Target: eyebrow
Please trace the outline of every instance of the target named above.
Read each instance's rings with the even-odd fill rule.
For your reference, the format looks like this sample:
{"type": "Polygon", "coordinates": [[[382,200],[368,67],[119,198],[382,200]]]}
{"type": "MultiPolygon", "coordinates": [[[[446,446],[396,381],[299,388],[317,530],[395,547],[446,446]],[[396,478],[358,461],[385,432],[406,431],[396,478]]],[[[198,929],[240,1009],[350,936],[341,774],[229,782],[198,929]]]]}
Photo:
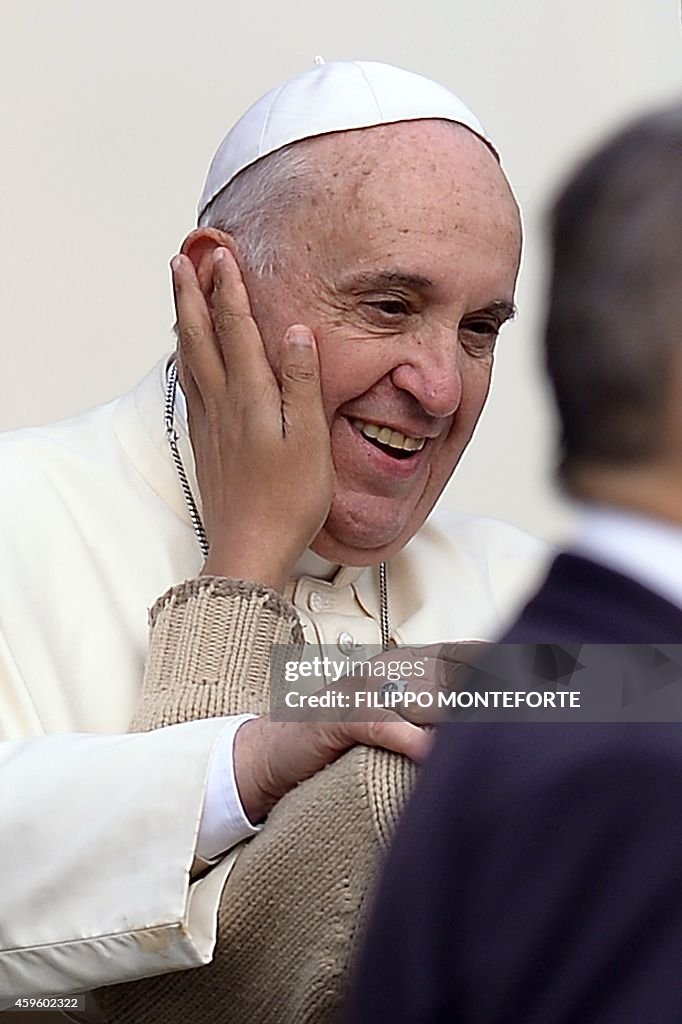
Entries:
{"type": "Polygon", "coordinates": [[[343,284],[344,289],[351,290],[370,287],[377,288],[401,287],[412,291],[426,290],[433,287],[433,282],[425,276],[406,273],[395,270],[387,270],[385,271],[376,271],[360,272],[349,277],[343,284]]]}
{"type": "Polygon", "coordinates": [[[477,311],[483,313],[491,313],[499,317],[501,323],[513,318],[518,314],[518,308],[514,303],[506,300],[497,300],[477,311]]]}
{"type": "MultiPolygon", "coordinates": [[[[344,290],[352,291],[367,288],[401,288],[414,291],[425,291],[433,287],[433,281],[423,275],[411,274],[396,270],[358,272],[343,282],[342,286],[344,290]]],[[[480,313],[488,313],[498,317],[501,324],[517,315],[518,310],[515,304],[507,300],[497,300],[473,312],[480,313]]]]}

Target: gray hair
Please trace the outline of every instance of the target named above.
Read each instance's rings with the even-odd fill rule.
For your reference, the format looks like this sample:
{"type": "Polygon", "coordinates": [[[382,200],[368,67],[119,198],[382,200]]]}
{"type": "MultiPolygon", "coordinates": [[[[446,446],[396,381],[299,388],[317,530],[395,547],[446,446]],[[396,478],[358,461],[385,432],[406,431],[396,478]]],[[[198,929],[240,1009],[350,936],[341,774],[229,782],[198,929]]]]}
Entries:
{"type": "Polygon", "coordinates": [[[674,350],[682,350],[682,105],[644,117],[620,132],[582,166],[559,197],[552,214],[552,269],[545,339],[547,366],[561,416],[562,438],[560,474],[570,490],[572,470],[586,464],[621,466],[645,462],[660,454],[665,437],[669,369],[674,350]]]}
{"type": "Polygon", "coordinates": [[[246,266],[257,275],[273,274],[277,269],[281,258],[291,243],[281,228],[293,204],[308,195],[315,185],[316,175],[313,160],[304,142],[296,142],[264,157],[242,171],[212,200],[199,219],[199,227],[213,227],[231,235],[246,266]]]}
{"type": "MultiPolygon", "coordinates": [[[[247,268],[258,275],[272,274],[278,269],[281,257],[291,248],[292,240],[282,228],[293,204],[303,199],[320,186],[321,174],[314,152],[315,145],[320,135],[294,142],[262,158],[242,171],[218,193],[202,213],[198,223],[198,227],[213,227],[231,235],[247,268]]],[[[458,131],[471,131],[459,123],[437,118],[436,120],[458,131]]],[[[481,140],[499,163],[499,157],[487,140],[481,140]]]]}

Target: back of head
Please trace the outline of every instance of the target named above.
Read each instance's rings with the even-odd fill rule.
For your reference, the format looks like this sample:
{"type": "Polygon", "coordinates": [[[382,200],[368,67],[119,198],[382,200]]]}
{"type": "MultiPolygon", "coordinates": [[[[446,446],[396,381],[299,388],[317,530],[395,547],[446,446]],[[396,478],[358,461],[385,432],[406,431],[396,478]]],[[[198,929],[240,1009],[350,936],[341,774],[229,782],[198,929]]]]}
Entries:
{"type": "Polygon", "coordinates": [[[581,469],[633,467],[656,460],[665,446],[669,395],[668,381],[673,360],[682,349],[682,104],[639,119],[600,148],[574,175],[557,200],[551,218],[552,268],[545,338],[547,367],[556,394],[562,430],[560,475],[569,490],[580,490],[575,478],[581,469]]]}

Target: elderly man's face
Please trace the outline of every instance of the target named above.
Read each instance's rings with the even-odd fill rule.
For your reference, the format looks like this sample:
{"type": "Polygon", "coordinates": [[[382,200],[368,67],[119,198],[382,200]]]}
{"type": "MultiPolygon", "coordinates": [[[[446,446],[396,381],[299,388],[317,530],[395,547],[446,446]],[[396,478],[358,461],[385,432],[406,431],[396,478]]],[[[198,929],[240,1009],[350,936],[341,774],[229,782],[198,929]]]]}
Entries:
{"type": "Polygon", "coordinates": [[[276,372],[280,340],[291,323],[305,323],[314,331],[320,353],[324,402],[329,425],[336,482],[329,518],[312,547],[324,557],[347,564],[370,564],[399,551],[422,525],[467,446],[488,394],[496,335],[511,312],[520,252],[520,228],[517,209],[498,165],[485,145],[466,129],[436,121],[420,121],[322,137],[307,143],[320,171],[320,188],[294,208],[285,229],[292,243],[276,276],[245,275],[255,316],[276,372]]]}

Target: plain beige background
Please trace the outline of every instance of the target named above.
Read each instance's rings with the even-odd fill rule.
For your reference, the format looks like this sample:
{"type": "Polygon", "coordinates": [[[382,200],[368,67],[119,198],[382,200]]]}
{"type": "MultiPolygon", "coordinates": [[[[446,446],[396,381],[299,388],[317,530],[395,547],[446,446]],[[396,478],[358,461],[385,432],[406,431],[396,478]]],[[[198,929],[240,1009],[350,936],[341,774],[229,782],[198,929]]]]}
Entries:
{"type": "Polygon", "coordinates": [[[492,396],[477,435],[444,500],[455,507],[495,515],[547,537],[556,537],[571,517],[550,484],[553,425],[539,370],[537,348],[541,313],[542,217],[549,196],[580,153],[622,119],[656,102],[682,96],[682,39],[679,0],[394,0],[389,6],[367,0],[264,2],[149,0],[0,0],[0,94],[2,98],[0,305],[2,316],[0,429],[45,422],[107,399],[133,385],[171,344],[172,310],[167,263],[194,222],[194,208],[212,152],[229,126],[253,100],[280,80],[308,67],[317,53],[328,59],[377,59],[401,65],[443,81],[473,107],[495,138],[524,210],[527,242],[518,300],[521,314],[501,338],[492,396]]]}

